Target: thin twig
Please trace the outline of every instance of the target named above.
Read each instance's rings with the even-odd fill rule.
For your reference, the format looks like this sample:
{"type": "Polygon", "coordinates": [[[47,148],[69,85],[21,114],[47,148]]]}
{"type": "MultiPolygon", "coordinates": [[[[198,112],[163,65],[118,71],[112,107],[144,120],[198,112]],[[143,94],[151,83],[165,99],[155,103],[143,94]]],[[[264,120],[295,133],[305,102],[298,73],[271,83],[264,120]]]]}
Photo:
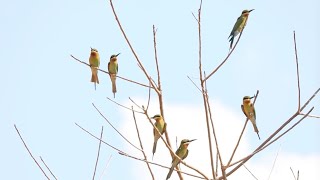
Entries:
{"type": "MultiPolygon", "coordinates": [[[[143,110],[143,108],[138,105],[133,99],[132,100],[130,96],[129,99],[133,104],[135,104],[139,109],[143,110]]],[[[132,109],[132,108],[131,107],[131,109],[132,109]]]]}
{"type": "MultiPolygon", "coordinates": [[[[200,2],[200,3],[198,11],[198,18],[195,18],[197,20],[198,28],[198,45],[199,51],[198,49],[199,73],[199,77],[201,84],[201,89],[205,111],[206,121],[207,129],[208,143],[209,147],[210,159],[212,175],[214,179],[215,180],[216,178],[215,170],[214,166],[213,155],[212,145],[210,128],[209,121],[208,113],[208,109],[205,92],[204,82],[202,72],[202,47],[201,28],[201,14],[202,4],[202,0],[200,2]]],[[[194,14],[192,15],[195,17],[194,14]]],[[[223,168],[222,166],[221,168],[223,168]]]]}
{"type": "Polygon", "coordinates": [[[146,110],[148,110],[150,104],[151,94],[151,88],[149,88],[148,93],[148,98],[146,110]]]}
{"type": "Polygon", "coordinates": [[[93,178],[92,179],[94,180],[95,178],[96,171],[98,163],[100,153],[101,145],[101,141],[103,134],[103,126],[102,126],[100,138],[98,150],[98,152],[95,165],[94,169],[93,178]]]}
{"type": "MultiPolygon", "coordinates": [[[[236,145],[231,156],[227,165],[228,168],[233,158],[238,147],[240,143],[240,141],[241,139],[247,124],[249,119],[247,117],[246,120],[242,130],[239,137],[236,145]]],[[[259,94],[259,90],[257,90],[257,91],[254,97],[255,97],[253,102],[253,106],[254,106],[257,98],[259,94]]]]}
{"type": "MultiPolygon", "coordinates": [[[[138,138],[139,140],[140,146],[142,151],[141,151],[144,157],[144,159],[148,160],[147,159],[147,157],[144,151],[140,135],[139,130],[136,119],[135,114],[133,110],[133,106],[132,108],[132,111],[133,117],[135,124],[136,129],[138,138]]],[[[154,175],[148,162],[146,162],[148,168],[150,173],[153,180],[155,179],[154,176],[154,175]]]]}
{"type": "MultiPolygon", "coordinates": [[[[120,106],[121,107],[122,107],[131,111],[131,108],[125,107],[127,106],[122,105],[119,103],[113,100],[108,97],[107,98],[108,100],[120,106]]],[[[133,110],[137,113],[143,114],[144,113],[139,111],[133,110]]]]}
{"type": "Polygon", "coordinates": [[[270,172],[268,178],[268,180],[270,179],[272,172],[275,166],[276,160],[277,162],[277,157],[278,157],[281,146],[280,146],[278,150],[275,158],[270,172]]]}
{"type": "Polygon", "coordinates": [[[115,150],[119,152],[123,152],[123,151],[117,148],[106,142],[101,139],[100,139],[87,130],[80,126],[79,124],[75,123],[75,125],[79,127],[79,128],[87,133],[91,136],[105,144],[115,150]]]}
{"type": "Polygon", "coordinates": [[[197,89],[202,93],[201,90],[195,83],[189,76],[187,76],[188,78],[197,89]]]}
{"type": "Polygon", "coordinates": [[[23,143],[29,154],[37,165],[42,172],[48,180],[50,180],[50,179],[44,171],[40,165],[34,157],[31,152],[27,146],[27,145],[23,139],[18,129],[14,123],[14,126],[19,136],[23,143]]]}
{"type": "MultiPolygon", "coordinates": [[[[169,169],[171,168],[160,164],[145,160],[145,159],[138,158],[122,152],[119,152],[119,154],[124,156],[130,158],[140,161],[144,162],[148,162],[150,164],[164,168],[169,169]]],[[[201,179],[209,179],[204,177],[194,175],[192,174],[181,171],[179,171],[180,173],[190,176],[195,177],[201,179]]]]}
{"type": "MultiPolygon", "coordinates": [[[[118,78],[132,83],[137,84],[141,86],[145,87],[154,88],[147,85],[131,80],[117,75],[115,76],[118,77],[118,78]]],[[[73,59],[77,61],[90,67],[90,66],[89,64],[85,62],[80,60],[80,59],[77,58],[72,55],[70,55],[73,59]]],[[[100,71],[104,73],[108,74],[110,73],[106,71],[98,68],[98,71],[100,71]]]]}
{"type": "MultiPolygon", "coordinates": [[[[310,115],[308,115],[308,117],[315,118],[320,118],[320,116],[310,115]]],[[[306,114],[303,113],[298,114],[304,116],[306,114]]]]}
{"type": "Polygon", "coordinates": [[[296,68],[297,80],[298,96],[298,110],[296,111],[300,112],[300,103],[301,99],[300,94],[300,84],[299,71],[298,56],[297,52],[296,39],[295,31],[293,31],[294,39],[294,46],[295,52],[296,68]]]}
{"type": "Polygon", "coordinates": [[[303,110],[311,101],[317,94],[320,90],[320,88],[318,88],[315,92],[311,97],[312,98],[308,98],[310,99],[301,107],[300,112],[303,111],[303,110]]]}
{"type": "Polygon", "coordinates": [[[56,176],[55,176],[51,170],[47,165],[44,160],[43,160],[41,156],[40,157],[40,158],[42,162],[48,170],[50,173],[54,178],[55,179],[57,180],[56,176]]]}
{"type": "Polygon", "coordinates": [[[257,180],[259,179],[248,169],[245,165],[243,165],[245,168],[252,176],[254,178],[257,180]]]}
{"type": "Polygon", "coordinates": [[[115,128],[112,124],[101,112],[95,105],[93,102],[92,104],[94,107],[98,112],[105,120],[120,136],[132,146],[137,149],[137,150],[142,151],[142,150],[129,141],[123,134],[122,136],[122,133],[115,128]]]}
{"type": "Polygon", "coordinates": [[[99,179],[100,180],[101,180],[105,172],[108,167],[112,157],[112,155],[110,155],[105,168],[104,169],[99,179]]]}
{"type": "Polygon", "coordinates": [[[161,89],[161,86],[160,73],[158,59],[157,53],[156,38],[156,30],[154,24],[153,26],[153,35],[154,49],[154,53],[156,65],[157,72],[158,84],[158,88],[161,89]]]}
{"type": "Polygon", "coordinates": [[[242,33],[244,29],[244,27],[240,33],[239,37],[236,42],[235,44],[224,60],[215,68],[217,69],[215,69],[203,80],[206,81],[215,73],[221,68],[224,63],[228,60],[230,56],[233,52],[239,41],[242,35],[242,33]]]}
{"type": "Polygon", "coordinates": [[[294,177],[294,180],[297,180],[292,168],[290,166],[290,169],[294,177]]]}

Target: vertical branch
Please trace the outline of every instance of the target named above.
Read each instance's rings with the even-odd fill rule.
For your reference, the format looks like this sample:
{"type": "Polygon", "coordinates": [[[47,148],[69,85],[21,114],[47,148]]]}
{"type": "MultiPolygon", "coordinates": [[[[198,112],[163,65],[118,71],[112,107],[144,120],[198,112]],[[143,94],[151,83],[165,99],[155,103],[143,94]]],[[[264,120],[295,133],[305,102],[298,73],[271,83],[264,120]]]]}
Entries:
{"type": "MultiPolygon", "coordinates": [[[[145,160],[147,160],[146,154],[145,153],[143,149],[142,141],[141,140],[139,131],[138,126],[136,121],[135,112],[134,113],[133,108],[132,106],[132,111],[134,120],[137,133],[137,135],[139,140],[140,146],[142,150],[141,153],[142,151],[145,160]]],[[[150,173],[153,180],[155,179],[153,173],[149,164],[147,161],[145,161],[149,170],[150,173]]]]}
{"type": "Polygon", "coordinates": [[[102,141],[103,131],[103,125],[102,127],[100,137],[98,149],[98,152],[95,165],[94,169],[93,178],[92,179],[94,180],[95,178],[96,170],[98,163],[101,146],[101,141],[102,143],[101,139],[102,141]]]}
{"type": "Polygon", "coordinates": [[[154,24],[153,27],[153,33],[154,49],[154,53],[155,57],[156,65],[158,80],[158,86],[160,90],[161,88],[160,73],[159,69],[158,60],[157,54],[156,41],[156,30],[154,24]]]}
{"type": "Polygon", "coordinates": [[[295,31],[293,31],[294,39],[294,44],[295,54],[296,66],[297,80],[298,96],[298,111],[300,114],[300,103],[301,99],[300,94],[300,85],[299,70],[298,58],[297,51],[296,40],[295,31]]]}
{"type": "Polygon", "coordinates": [[[57,180],[56,176],[55,176],[51,170],[44,161],[40,155],[41,162],[42,161],[45,166],[49,171],[53,177],[57,180]]]}
{"type": "Polygon", "coordinates": [[[127,37],[125,32],[121,25],[121,24],[115,11],[112,0],[109,0],[110,2],[111,7],[116,20],[121,31],[125,39],[133,54],[137,61],[139,66],[142,70],[144,73],[146,77],[149,81],[154,90],[159,94],[160,94],[159,90],[156,87],[156,86],[151,79],[146,70],[142,64],[139,58],[133,48],[128,38],[127,37]]]}
{"type": "Polygon", "coordinates": [[[101,180],[105,172],[108,167],[112,157],[112,156],[111,154],[107,162],[106,166],[103,171],[99,179],[100,180],[101,180]]]}
{"type": "Polygon", "coordinates": [[[208,109],[205,92],[205,81],[203,80],[202,67],[202,54],[201,27],[201,16],[202,4],[202,0],[200,1],[200,5],[198,11],[198,17],[197,19],[193,13],[193,15],[195,18],[197,22],[198,26],[198,44],[199,52],[198,50],[199,68],[199,77],[201,84],[201,88],[203,99],[204,106],[205,110],[206,122],[207,128],[208,142],[209,146],[210,158],[212,174],[214,180],[216,179],[216,176],[214,168],[214,162],[213,157],[212,144],[210,128],[209,122],[208,109]]]}
{"type": "Polygon", "coordinates": [[[29,154],[37,165],[42,172],[48,180],[50,180],[50,179],[44,171],[40,165],[34,157],[31,152],[27,146],[20,133],[18,129],[14,123],[14,126],[19,136],[23,143],[29,154]]]}

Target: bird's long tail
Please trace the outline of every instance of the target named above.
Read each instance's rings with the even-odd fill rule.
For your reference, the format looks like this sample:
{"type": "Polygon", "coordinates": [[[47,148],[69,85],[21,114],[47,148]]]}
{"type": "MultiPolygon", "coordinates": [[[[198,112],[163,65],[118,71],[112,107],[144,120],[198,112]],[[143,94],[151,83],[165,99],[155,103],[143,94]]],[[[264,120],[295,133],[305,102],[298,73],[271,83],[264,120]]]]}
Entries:
{"type": "Polygon", "coordinates": [[[112,84],[112,91],[114,95],[115,98],[115,93],[117,92],[116,85],[116,74],[110,74],[110,76],[112,84]]]}
{"type": "Polygon", "coordinates": [[[230,41],[230,48],[229,48],[231,51],[233,44],[234,38],[235,36],[234,35],[232,36],[231,37],[229,41],[230,41]]]}
{"type": "Polygon", "coordinates": [[[259,131],[256,124],[253,124],[254,131],[257,133],[259,139],[260,139],[259,132],[259,131]]]}
{"type": "Polygon", "coordinates": [[[170,178],[175,166],[173,164],[172,167],[170,169],[168,174],[167,175],[166,180],[170,178]]]}
{"type": "Polygon", "coordinates": [[[96,83],[99,84],[98,73],[98,69],[95,67],[91,67],[92,74],[91,81],[92,82],[94,82],[95,88],[96,90],[96,83]]]}
{"type": "Polygon", "coordinates": [[[153,157],[156,151],[156,148],[158,139],[155,139],[154,141],[153,148],[152,153],[153,151],[153,157]]]}

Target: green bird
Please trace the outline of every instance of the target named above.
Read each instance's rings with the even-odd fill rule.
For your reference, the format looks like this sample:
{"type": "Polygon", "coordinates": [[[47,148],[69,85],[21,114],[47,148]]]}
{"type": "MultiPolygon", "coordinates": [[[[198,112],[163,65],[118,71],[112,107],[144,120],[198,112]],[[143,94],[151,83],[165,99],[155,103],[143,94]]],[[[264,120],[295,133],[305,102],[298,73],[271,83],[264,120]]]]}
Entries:
{"type": "Polygon", "coordinates": [[[253,103],[251,103],[251,99],[255,97],[245,96],[243,98],[243,105],[242,103],[241,108],[246,117],[250,120],[253,126],[254,130],[257,134],[259,139],[260,139],[259,132],[259,131],[256,124],[256,116],[255,109],[253,103]]]}
{"type": "MultiPolygon", "coordinates": [[[[180,157],[182,160],[186,158],[188,154],[188,149],[187,149],[189,144],[193,141],[197,139],[190,140],[186,139],[183,139],[181,142],[179,147],[175,153],[178,157],[180,157]]],[[[174,169],[180,162],[180,160],[178,158],[174,157],[172,161],[172,165],[170,169],[168,174],[167,175],[166,179],[169,179],[170,178],[172,173],[174,169]]]]}
{"type": "Polygon", "coordinates": [[[233,42],[235,37],[242,31],[245,26],[250,12],[254,10],[254,9],[250,10],[243,10],[241,16],[239,17],[238,18],[228,38],[230,38],[229,42],[230,41],[231,42],[230,45],[230,49],[232,48],[233,42]]]}
{"type": "Polygon", "coordinates": [[[97,49],[91,48],[91,54],[90,52],[89,62],[92,74],[91,81],[92,82],[94,82],[95,88],[96,90],[96,83],[99,84],[98,73],[98,69],[100,65],[100,57],[97,49]]]}
{"type": "Polygon", "coordinates": [[[118,72],[118,66],[117,57],[120,53],[116,54],[118,55],[112,55],[110,58],[110,62],[108,64],[108,70],[112,84],[112,91],[114,95],[114,99],[115,97],[115,93],[117,92],[116,85],[116,76],[118,72]]]}
{"type": "Polygon", "coordinates": [[[152,120],[153,118],[156,122],[155,121],[154,126],[159,130],[157,131],[155,128],[153,130],[154,138],[153,151],[152,149],[153,155],[153,157],[156,150],[157,142],[161,135],[165,132],[166,128],[166,124],[167,125],[164,121],[162,116],[158,114],[152,117],[152,120]],[[159,131],[162,134],[159,134],[158,131],[159,131]]]}

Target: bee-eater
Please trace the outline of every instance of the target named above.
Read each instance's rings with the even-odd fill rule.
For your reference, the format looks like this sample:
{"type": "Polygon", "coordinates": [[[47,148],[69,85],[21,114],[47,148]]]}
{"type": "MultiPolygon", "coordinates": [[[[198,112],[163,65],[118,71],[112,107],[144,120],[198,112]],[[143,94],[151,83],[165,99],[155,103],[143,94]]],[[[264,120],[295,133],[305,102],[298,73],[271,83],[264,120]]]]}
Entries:
{"type": "Polygon", "coordinates": [[[118,55],[112,55],[110,58],[110,62],[108,64],[108,70],[112,84],[112,91],[114,95],[115,98],[115,93],[117,92],[116,87],[116,76],[118,72],[118,66],[117,57],[120,53],[116,54],[118,55]]]}
{"type": "Polygon", "coordinates": [[[245,26],[250,12],[254,10],[255,9],[250,9],[252,10],[243,10],[241,16],[239,17],[238,18],[228,38],[230,38],[229,42],[230,41],[231,42],[230,45],[230,49],[232,48],[233,42],[235,37],[242,31],[245,26]]]}
{"type": "MultiPolygon", "coordinates": [[[[197,139],[190,140],[186,139],[183,139],[181,142],[179,147],[175,153],[177,156],[181,158],[181,160],[185,159],[187,157],[188,153],[188,149],[187,149],[189,144],[193,141],[197,139]]],[[[170,169],[168,174],[167,175],[166,179],[169,179],[170,178],[172,173],[174,169],[180,162],[180,160],[178,158],[174,157],[172,161],[172,165],[170,169]]]]}
{"type": "Polygon", "coordinates": [[[95,88],[96,90],[96,83],[100,84],[99,83],[98,74],[98,69],[100,65],[100,57],[97,49],[91,48],[91,54],[90,52],[89,62],[91,69],[92,73],[91,82],[94,82],[95,88]]]}
{"type": "Polygon", "coordinates": [[[166,124],[163,119],[161,115],[158,114],[154,116],[153,115],[152,119],[155,119],[156,123],[155,121],[154,126],[159,130],[157,131],[155,128],[153,130],[154,138],[153,151],[152,149],[153,155],[153,157],[156,150],[157,142],[161,135],[165,132],[166,128],[166,124]],[[162,134],[159,134],[158,131],[159,131],[162,134]]]}
{"type": "Polygon", "coordinates": [[[256,116],[255,109],[253,103],[251,103],[251,99],[255,97],[245,96],[243,98],[243,105],[242,103],[241,108],[246,117],[250,120],[253,126],[254,130],[257,134],[259,139],[260,139],[259,132],[259,131],[256,124],[256,116]]]}

